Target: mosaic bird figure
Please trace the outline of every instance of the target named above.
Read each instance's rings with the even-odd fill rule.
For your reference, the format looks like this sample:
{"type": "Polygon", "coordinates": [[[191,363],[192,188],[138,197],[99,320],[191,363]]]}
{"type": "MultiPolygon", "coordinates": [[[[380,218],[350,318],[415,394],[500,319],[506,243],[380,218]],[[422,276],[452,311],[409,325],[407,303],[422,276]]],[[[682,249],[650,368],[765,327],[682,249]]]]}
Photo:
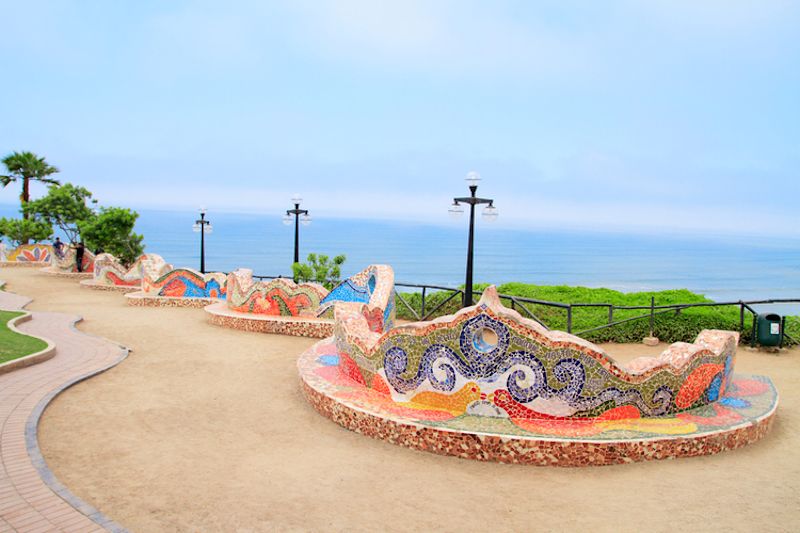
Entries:
{"type": "Polygon", "coordinates": [[[413,397],[410,402],[401,403],[403,406],[415,409],[438,410],[450,412],[453,416],[458,416],[464,414],[468,406],[473,402],[480,399],[486,395],[481,394],[479,385],[477,383],[470,381],[463,386],[460,390],[453,394],[447,394],[431,391],[420,392],[413,397]]]}

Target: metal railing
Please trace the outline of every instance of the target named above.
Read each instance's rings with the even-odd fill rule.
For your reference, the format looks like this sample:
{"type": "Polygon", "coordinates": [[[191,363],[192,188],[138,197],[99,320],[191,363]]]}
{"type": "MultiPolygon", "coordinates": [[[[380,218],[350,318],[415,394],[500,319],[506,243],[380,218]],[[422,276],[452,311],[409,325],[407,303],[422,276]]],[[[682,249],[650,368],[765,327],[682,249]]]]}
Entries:
{"type": "MultiPolygon", "coordinates": [[[[419,313],[395,288],[395,295],[397,300],[405,306],[416,320],[423,321],[430,319],[437,311],[457,296],[463,297],[464,289],[447,287],[396,282],[394,287],[401,287],[417,289],[421,289],[421,307],[419,313]],[[441,301],[432,309],[427,308],[428,289],[450,293],[445,300],[441,301]]],[[[569,309],[569,304],[541,300],[511,295],[499,294],[500,299],[509,302],[508,306],[518,311],[549,329],[545,323],[528,308],[526,304],[540,305],[558,308],[566,309],[569,317],[571,313],[569,309]]],[[[473,295],[481,296],[482,291],[473,291],[473,295]]],[[[567,322],[572,322],[570,317],[567,322]]]]}
{"type": "MultiPolygon", "coordinates": [[[[752,317],[751,344],[755,344],[757,322],[755,318],[759,313],[752,306],[775,304],[800,303],[800,298],[767,299],[746,301],[742,300],[719,302],[699,302],[678,304],[656,305],[655,297],[651,297],[650,305],[618,305],[607,303],[562,303],[504,294],[499,294],[500,299],[509,302],[509,306],[549,329],[549,326],[529,309],[528,305],[537,305],[561,309],[566,312],[566,331],[579,336],[599,331],[634,321],[648,320],[650,335],[654,337],[656,316],[672,313],[678,314],[685,309],[708,307],[724,307],[735,306],[739,307],[739,331],[745,331],[746,313],[750,313],[752,317]],[[608,312],[606,324],[573,332],[573,320],[575,311],[581,308],[606,308],[608,312]],[[648,312],[636,316],[615,319],[615,312],[620,311],[634,311],[641,310],[648,312]]],[[[405,306],[416,320],[428,320],[441,308],[455,297],[463,294],[463,289],[418,284],[396,283],[397,287],[421,289],[421,308],[418,312],[395,290],[397,300],[405,306]],[[428,289],[449,292],[448,297],[433,308],[428,310],[426,299],[430,297],[428,289]]],[[[795,339],[786,333],[786,317],[782,317],[781,331],[782,337],[793,343],[799,343],[800,339],[795,339]]],[[[479,297],[483,292],[475,290],[473,294],[479,297]]]]}
{"type": "MultiPolygon", "coordinates": [[[[745,331],[746,313],[752,314],[751,344],[755,344],[758,311],[753,308],[754,305],[785,304],[800,304],[800,298],[767,299],[746,301],[742,300],[719,302],[699,302],[679,304],[656,305],[655,297],[651,297],[650,305],[617,305],[609,303],[563,303],[498,293],[499,298],[509,307],[549,329],[548,325],[529,308],[534,305],[560,309],[566,313],[566,331],[579,336],[603,330],[623,324],[641,320],[648,320],[650,335],[655,336],[655,317],[671,313],[679,314],[686,309],[708,307],[739,307],[739,331],[745,331]],[[575,311],[582,308],[607,308],[607,322],[601,325],[573,332],[573,320],[575,311]],[[616,311],[634,311],[641,310],[646,312],[637,316],[615,319],[616,311]]],[[[432,318],[449,303],[458,298],[463,299],[464,289],[433,285],[395,282],[395,299],[416,321],[425,321],[432,318]],[[409,288],[421,295],[419,309],[415,308],[396,288],[409,288]],[[444,299],[439,301],[431,308],[429,302],[432,295],[437,295],[437,300],[441,299],[440,293],[446,293],[444,299]]],[[[795,339],[785,333],[786,319],[784,315],[781,326],[782,337],[793,343],[799,343],[800,339],[795,339]]],[[[291,278],[292,276],[273,276],[253,275],[254,278],[262,280],[266,279],[291,278]]],[[[483,291],[474,290],[472,295],[480,297],[483,291]]]]}

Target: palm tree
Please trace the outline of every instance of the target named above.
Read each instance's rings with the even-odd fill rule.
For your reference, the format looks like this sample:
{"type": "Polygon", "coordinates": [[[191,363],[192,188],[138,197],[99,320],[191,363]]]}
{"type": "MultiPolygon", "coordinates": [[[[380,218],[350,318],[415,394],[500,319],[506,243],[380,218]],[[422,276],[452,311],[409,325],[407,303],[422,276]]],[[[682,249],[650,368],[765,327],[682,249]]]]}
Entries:
{"type": "MultiPolygon", "coordinates": [[[[44,157],[39,157],[35,154],[31,152],[15,152],[7,156],[2,161],[8,170],[8,175],[0,175],[0,183],[4,187],[18,180],[22,182],[22,191],[20,198],[23,207],[30,199],[30,191],[29,189],[31,180],[49,184],[60,184],[57,180],[47,177],[53,174],[59,172],[58,168],[51,165],[46,162],[44,157]]],[[[29,218],[29,214],[23,211],[23,218],[29,218]]]]}

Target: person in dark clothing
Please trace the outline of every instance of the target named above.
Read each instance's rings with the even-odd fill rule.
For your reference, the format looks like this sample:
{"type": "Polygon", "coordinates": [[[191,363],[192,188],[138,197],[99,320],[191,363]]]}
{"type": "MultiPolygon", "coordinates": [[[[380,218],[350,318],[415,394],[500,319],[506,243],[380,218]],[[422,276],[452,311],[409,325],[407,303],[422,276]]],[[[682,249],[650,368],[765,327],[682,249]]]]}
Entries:
{"type": "Polygon", "coordinates": [[[97,256],[103,253],[104,253],[104,249],[101,247],[97,247],[94,252],[95,256],[97,256]]]}
{"type": "Polygon", "coordinates": [[[58,257],[63,257],[64,252],[63,251],[64,243],[59,239],[61,238],[57,237],[53,243],[53,247],[55,252],[58,257]]]}
{"type": "Polygon", "coordinates": [[[76,262],[77,272],[83,272],[83,261],[85,250],[85,246],[82,240],[76,246],[76,262]]]}

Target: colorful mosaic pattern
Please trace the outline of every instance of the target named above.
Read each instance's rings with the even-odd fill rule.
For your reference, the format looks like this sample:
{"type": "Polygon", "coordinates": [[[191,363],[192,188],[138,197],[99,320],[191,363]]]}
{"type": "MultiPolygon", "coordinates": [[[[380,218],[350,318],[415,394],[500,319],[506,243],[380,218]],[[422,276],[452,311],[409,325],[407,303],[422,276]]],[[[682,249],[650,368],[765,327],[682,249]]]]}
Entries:
{"type": "Polygon", "coordinates": [[[633,371],[619,366],[599,348],[581,339],[562,332],[552,332],[502,306],[495,289],[489,287],[478,305],[434,321],[398,327],[381,336],[371,332],[360,315],[343,307],[336,308],[335,337],[342,370],[353,380],[371,389],[382,391],[398,405],[445,406],[454,415],[479,412],[491,417],[506,416],[521,428],[535,427],[543,420],[573,421],[594,418],[606,420],[663,417],[716,402],[725,392],[732,373],[738,333],[722,331],[703,331],[694,344],[677,343],[658,357],[632,362],[633,371]]]}
{"type": "Polygon", "coordinates": [[[53,254],[51,245],[38,243],[32,244],[21,245],[9,252],[6,252],[4,261],[10,262],[29,263],[50,263],[53,254]]]}
{"type": "Polygon", "coordinates": [[[166,263],[162,257],[156,254],[142,254],[128,269],[111,254],[103,253],[95,257],[93,284],[101,286],[124,287],[140,287],[146,271],[150,273],[151,279],[160,277],[172,270],[172,266],[166,263]]]}
{"type": "Polygon", "coordinates": [[[322,317],[333,318],[335,304],[343,302],[361,304],[358,308],[367,320],[371,331],[382,332],[389,330],[394,325],[395,315],[394,276],[393,269],[387,265],[371,265],[364,270],[340,283],[323,299],[318,310],[318,316],[322,317]]]}
{"type": "MultiPolygon", "coordinates": [[[[76,252],[74,248],[70,246],[64,246],[64,252],[62,256],[54,253],[53,255],[52,270],[63,273],[78,273],[76,257],[76,252]]],[[[82,273],[93,273],[95,257],[93,253],[85,249],[82,261],[82,273]]]]}
{"type": "Polygon", "coordinates": [[[741,447],[763,438],[770,429],[777,406],[777,393],[769,379],[761,376],[731,376],[724,394],[715,402],[661,417],[626,417],[624,410],[590,418],[527,417],[524,411],[508,408],[508,398],[485,396],[476,383],[469,383],[448,397],[432,391],[419,393],[409,402],[395,402],[385,380],[369,386],[353,375],[352,363],[342,356],[334,340],[330,338],[319,342],[299,357],[298,366],[307,400],[321,413],[347,428],[365,435],[415,449],[478,460],[553,466],[605,465],[647,460],[706,455],[741,447]]]}
{"type": "Polygon", "coordinates": [[[236,312],[275,316],[315,316],[321,301],[327,293],[326,289],[320,285],[311,283],[296,284],[293,280],[284,278],[275,279],[268,282],[254,282],[251,269],[240,269],[228,275],[227,280],[227,301],[229,309],[236,312]]]}
{"type": "Polygon", "coordinates": [[[152,272],[146,272],[142,280],[142,294],[149,297],[190,298],[224,298],[226,293],[225,280],[225,275],[221,273],[212,273],[202,274],[191,269],[181,268],[168,271],[157,278],[153,277],[152,272]]]}

